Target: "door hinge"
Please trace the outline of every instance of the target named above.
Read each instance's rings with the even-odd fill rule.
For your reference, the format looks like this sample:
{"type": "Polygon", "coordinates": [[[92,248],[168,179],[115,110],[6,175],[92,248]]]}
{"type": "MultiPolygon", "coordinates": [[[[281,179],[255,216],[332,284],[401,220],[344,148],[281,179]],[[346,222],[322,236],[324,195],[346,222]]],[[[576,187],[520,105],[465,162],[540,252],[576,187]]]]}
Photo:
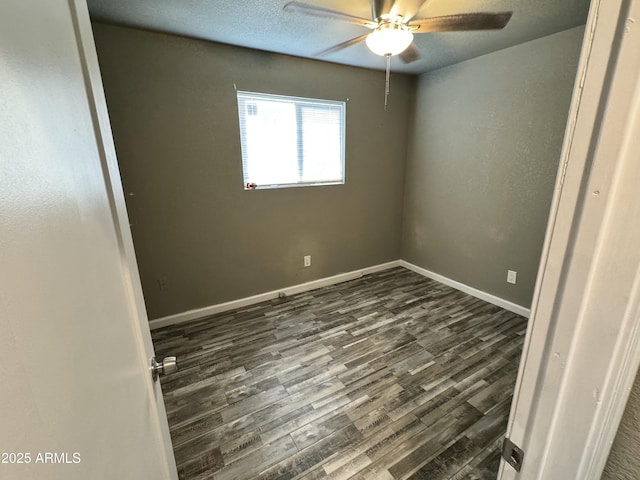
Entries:
{"type": "Polygon", "coordinates": [[[516,445],[508,438],[504,438],[502,448],[502,458],[518,472],[521,470],[524,454],[523,450],[516,445]]]}

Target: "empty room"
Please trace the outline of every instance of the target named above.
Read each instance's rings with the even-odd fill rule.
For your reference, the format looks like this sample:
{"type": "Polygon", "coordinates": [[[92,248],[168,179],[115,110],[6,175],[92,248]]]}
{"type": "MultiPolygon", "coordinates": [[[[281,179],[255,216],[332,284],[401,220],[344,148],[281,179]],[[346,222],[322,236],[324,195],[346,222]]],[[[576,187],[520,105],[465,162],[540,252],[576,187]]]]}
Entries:
{"type": "MultiPolygon", "coordinates": [[[[357,68],[94,21],[93,29],[148,313],[158,356],[176,355],[181,370],[162,380],[180,478],[410,478],[495,478],[541,252],[583,34],[588,4],[584,2],[565,16],[557,14],[558,32],[416,76],[393,72],[385,110],[385,59],[356,44],[349,53],[369,59],[379,70],[357,68]],[[345,102],[344,184],[259,188],[271,181],[244,177],[238,91],[345,102]],[[287,288],[333,278],[334,285],[291,295],[287,288]],[[460,292],[455,286],[469,286],[476,297],[460,292]],[[509,269],[517,273],[515,284],[506,281],[509,269]],[[261,302],[238,308],[241,299],[261,302]],[[246,189],[246,182],[258,182],[258,189],[246,189]]],[[[277,12],[287,28],[345,28],[343,36],[326,35],[326,48],[362,28],[285,11],[277,12]]],[[[467,33],[449,32],[425,38],[425,63],[438,44],[474,46],[467,33]]],[[[443,14],[453,7],[435,1],[424,6],[425,17],[443,14]]],[[[479,33],[491,40],[516,24],[518,12],[503,30],[479,33]]],[[[257,112],[269,105],[256,100],[257,112]]],[[[286,155],[282,142],[276,155],[286,155]]]]}
{"type": "Polygon", "coordinates": [[[0,312],[22,309],[34,322],[6,322],[9,339],[3,349],[16,372],[3,380],[10,388],[3,411],[23,411],[27,422],[6,418],[7,479],[53,478],[286,479],[483,480],[529,478],[581,478],[633,478],[640,468],[625,452],[640,436],[633,422],[639,405],[634,350],[634,272],[630,265],[616,296],[605,290],[624,277],[607,282],[604,251],[623,256],[632,240],[605,242],[625,194],[625,157],[602,168],[609,115],[624,116],[633,104],[608,95],[627,86],[612,55],[629,55],[622,25],[633,0],[606,12],[587,0],[520,2],[505,0],[449,2],[442,0],[258,2],[58,0],[49,4],[11,0],[4,23],[7,73],[5,106],[12,116],[7,158],[28,148],[27,168],[6,170],[8,182],[23,193],[3,195],[7,253],[7,302],[0,296],[0,312]],[[598,293],[612,302],[608,331],[586,317],[606,307],[598,293]],[[611,363],[579,361],[596,340],[611,363]],[[571,385],[585,386],[584,403],[570,402],[571,385]],[[34,225],[19,221],[15,211],[33,212],[34,225]],[[51,42],[34,41],[46,23],[51,42]],[[37,364],[39,359],[51,360],[51,376],[37,364]],[[44,452],[52,452],[50,465],[36,465],[44,452]],[[561,443],[566,431],[574,431],[572,447],[561,443]],[[35,327],[45,314],[58,322],[35,327]],[[26,288],[47,300],[30,302],[26,288]],[[18,59],[25,51],[37,67],[18,59]]]}

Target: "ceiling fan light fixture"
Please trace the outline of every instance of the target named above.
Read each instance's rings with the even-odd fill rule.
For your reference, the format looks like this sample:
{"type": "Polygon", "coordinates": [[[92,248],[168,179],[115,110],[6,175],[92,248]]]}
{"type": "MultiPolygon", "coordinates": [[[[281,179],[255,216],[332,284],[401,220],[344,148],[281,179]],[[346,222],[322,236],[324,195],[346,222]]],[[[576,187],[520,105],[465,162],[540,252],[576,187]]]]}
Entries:
{"type": "Polygon", "coordinates": [[[366,37],[366,43],[369,49],[374,53],[381,56],[396,55],[407,49],[413,40],[413,33],[406,28],[405,26],[391,23],[385,23],[376,28],[373,32],[366,37]]]}

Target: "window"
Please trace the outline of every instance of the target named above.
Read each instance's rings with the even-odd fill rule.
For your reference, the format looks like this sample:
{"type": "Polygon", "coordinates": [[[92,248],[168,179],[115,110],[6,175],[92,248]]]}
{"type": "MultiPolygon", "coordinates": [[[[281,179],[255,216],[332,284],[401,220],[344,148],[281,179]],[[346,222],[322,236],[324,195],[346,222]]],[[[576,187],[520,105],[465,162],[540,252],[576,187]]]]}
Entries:
{"type": "Polygon", "coordinates": [[[244,181],[245,189],[338,184],[344,184],[345,118],[345,102],[284,96],[238,91],[237,95],[244,181]]]}

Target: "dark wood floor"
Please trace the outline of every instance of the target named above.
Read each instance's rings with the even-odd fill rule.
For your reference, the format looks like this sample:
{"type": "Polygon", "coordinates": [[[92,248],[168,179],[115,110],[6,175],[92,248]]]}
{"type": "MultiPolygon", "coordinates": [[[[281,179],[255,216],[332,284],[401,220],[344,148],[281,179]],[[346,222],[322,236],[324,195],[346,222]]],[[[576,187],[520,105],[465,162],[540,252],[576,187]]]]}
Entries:
{"type": "Polygon", "coordinates": [[[178,469],[181,480],[206,479],[419,479],[494,480],[499,462],[499,448],[505,429],[526,326],[526,319],[399,267],[345,283],[153,331],[157,356],[178,355],[180,371],[162,381],[178,469]]]}

